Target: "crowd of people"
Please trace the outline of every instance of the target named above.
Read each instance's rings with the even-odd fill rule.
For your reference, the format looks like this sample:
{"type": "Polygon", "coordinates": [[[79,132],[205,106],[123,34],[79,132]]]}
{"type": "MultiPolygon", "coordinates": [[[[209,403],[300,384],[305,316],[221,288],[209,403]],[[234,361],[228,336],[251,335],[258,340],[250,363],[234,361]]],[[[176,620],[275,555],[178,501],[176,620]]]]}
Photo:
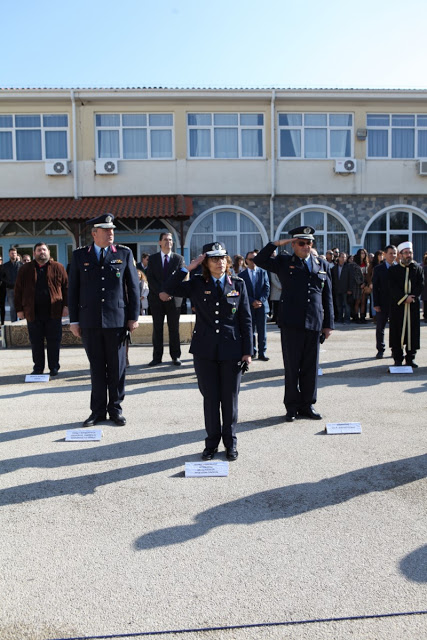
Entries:
{"type": "Polygon", "coordinates": [[[48,366],[52,377],[58,374],[63,318],[69,316],[71,333],[82,340],[89,361],[91,376],[91,413],[82,425],[90,427],[109,418],[119,426],[127,424],[122,412],[130,335],[138,326],[139,316],[151,313],[153,354],[148,366],[153,367],[163,363],[163,330],[166,317],[169,334],[169,352],[173,366],[181,366],[179,319],[184,299],[188,299],[196,319],[190,350],[203,402],[206,434],[203,460],[212,460],[222,439],[229,461],[238,457],[236,431],[241,376],[255,358],[267,362],[267,321],[276,322],[280,329],[285,375],[285,421],[290,422],[300,418],[319,420],[322,416],[316,411],[319,344],[331,336],[336,324],[363,324],[373,319],[376,324],[376,358],[383,358],[386,347],[384,337],[386,323],[390,322],[389,341],[395,366],[406,365],[416,368],[415,355],[420,346],[420,300],[424,301],[423,318],[427,323],[427,251],[420,266],[414,261],[412,242],[403,242],[397,247],[390,245],[371,254],[361,247],[353,257],[336,247],[320,256],[314,247],[315,229],[308,226],[289,230],[290,238],[268,243],[264,248],[231,257],[222,242],[204,244],[202,253],[185,266],[183,255],[173,252],[173,237],[168,231],[160,233],[158,253],[142,254],[140,262],[136,264],[130,248],[114,243],[114,215],[104,214],[88,222],[93,242],[74,251],[71,263],[66,269],[51,258],[49,248],[43,241],[34,246],[33,259],[27,254],[21,257],[16,247],[10,247],[8,262],[0,264],[1,322],[5,322],[5,297],[9,303],[11,322],[26,318],[34,363],[33,374],[42,374],[45,367],[44,341],[46,340],[48,366]]]}

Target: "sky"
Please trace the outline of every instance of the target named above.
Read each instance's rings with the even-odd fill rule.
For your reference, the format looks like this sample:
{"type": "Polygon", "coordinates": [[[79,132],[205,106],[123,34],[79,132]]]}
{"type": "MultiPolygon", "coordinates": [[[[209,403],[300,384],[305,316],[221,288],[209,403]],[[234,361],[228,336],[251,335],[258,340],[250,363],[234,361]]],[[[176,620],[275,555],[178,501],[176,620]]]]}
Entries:
{"type": "Polygon", "coordinates": [[[38,0],[2,1],[2,22],[0,88],[59,87],[69,88],[130,87],[205,88],[376,88],[427,89],[426,61],[427,55],[426,33],[427,15],[427,0],[357,0],[222,0],[73,0],[69,2],[38,0]]]}

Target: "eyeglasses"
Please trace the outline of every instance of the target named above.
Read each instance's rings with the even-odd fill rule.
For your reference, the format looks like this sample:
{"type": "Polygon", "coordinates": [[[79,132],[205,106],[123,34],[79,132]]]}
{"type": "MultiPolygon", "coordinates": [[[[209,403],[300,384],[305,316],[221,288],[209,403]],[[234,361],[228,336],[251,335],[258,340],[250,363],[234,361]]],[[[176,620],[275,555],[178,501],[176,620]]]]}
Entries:
{"type": "Polygon", "coordinates": [[[208,258],[216,262],[223,260],[226,260],[227,256],[211,256],[208,258]]]}
{"type": "Polygon", "coordinates": [[[310,246],[312,245],[312,241],[309,241],[299,240],[297,243],[298,246],[303,247],[306,245],[310,246]]]}

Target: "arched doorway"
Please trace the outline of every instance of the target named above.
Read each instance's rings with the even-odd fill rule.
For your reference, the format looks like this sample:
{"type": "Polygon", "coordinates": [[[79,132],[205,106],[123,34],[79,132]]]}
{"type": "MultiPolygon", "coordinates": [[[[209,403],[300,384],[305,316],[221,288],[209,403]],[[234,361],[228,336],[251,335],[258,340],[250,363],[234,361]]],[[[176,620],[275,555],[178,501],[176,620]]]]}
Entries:
{"type": "Polygon", "coordinates": [[[376,250],[381,249],[390,244],[397,245],[405,241],[412,241],[414,248],[414,259],[418,262],[422,261],[422,257],[427,248],[427,216],[425,212],[414,207],[395,205],[378,212],[370,222],[362,236],[362,243],[368,252],[375,253],[376,250]]]}

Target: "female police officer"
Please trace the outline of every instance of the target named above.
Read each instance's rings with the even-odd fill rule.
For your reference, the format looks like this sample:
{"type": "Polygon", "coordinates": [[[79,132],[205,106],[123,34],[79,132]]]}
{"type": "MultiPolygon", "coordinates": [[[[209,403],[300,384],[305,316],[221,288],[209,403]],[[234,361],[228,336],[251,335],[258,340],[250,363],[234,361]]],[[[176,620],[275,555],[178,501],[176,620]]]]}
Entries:
{"type": "Polygon", "coordinates": [[[249,301],[244,281],[229,274],[227,251],[222,243],[216,242],[204,246],[202,255],[192,261],[188,267],[175,272],[165,284],[165,292],[160,293],[160,298],[166,302],[171,296],[177,295],[190,298],[196,314],[196,323],[189,352],[193,354],[199,389],[204,399],[205,426],[207,433],[202,459],[210,460],[214,457],[222,436],[227,459],[232,461],[237,459],[238,453],[236,447],[236,426],[238,415],[238,396],[242,371],[242,363],[250,364],[252,351],[252,328],[249,301]],[[201,263],[202,273],[183,283],[187,272],[196,269],[201,263]]]}

